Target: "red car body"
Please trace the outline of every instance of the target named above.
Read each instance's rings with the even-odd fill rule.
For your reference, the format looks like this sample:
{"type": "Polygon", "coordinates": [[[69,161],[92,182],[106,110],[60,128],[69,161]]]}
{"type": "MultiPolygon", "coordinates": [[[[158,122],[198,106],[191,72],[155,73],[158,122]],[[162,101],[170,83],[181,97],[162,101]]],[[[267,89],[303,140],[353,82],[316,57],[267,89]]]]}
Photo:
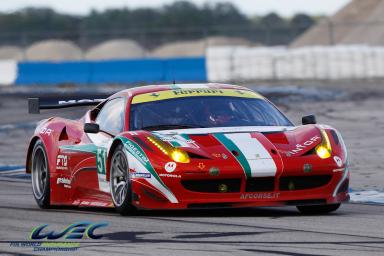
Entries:
{"type": "MultiPolygon", "coordinates": [[[[287,127],[229,127],[184,129],[154,132],[143,130],[130,131],[130,109],[136,96],[165,92],[179,91],[207,93],[201,87],[191,85],[176,89],[173,85],[139,87],[122,91],[106,99],[125,98],[124,121],[124,131],[117,135],[100,132],[94,134],[84,133],[84,124],[95,122],[91,109],[80,120],[71,120],[55,117],[40,122],[30,142],[26,159],[27,173],[31,173],[33,149],[37,141],[41,141],[46,149],[49,169],[50,195],[50,204],[101,207],[114,207],[110,189],[110,170],[112,153],[119,143],[124,145],[127,152],[131,181],[132,203],[138,209],[181,209],[215,207],[241,207],[299,205],[334,205],[348,200],[349,176],[347,154],[344,143],[338,131],[328,126],[315,124],[287,127]],[[149,139],[153,137],[171,145],[176,141],[179,148],[187,153],[190,159],[189,163],[176,163],[166,155],[149,139]],[[332,151],[328,158],[322,160],[316,152],[316,148],[324,142],[324,135],[328,138],[332,151]]],[[[249,89],[231,85],[209,84],[203,86],[211,90],[223,90],[231,92],[252,93],[249,89]]]]}

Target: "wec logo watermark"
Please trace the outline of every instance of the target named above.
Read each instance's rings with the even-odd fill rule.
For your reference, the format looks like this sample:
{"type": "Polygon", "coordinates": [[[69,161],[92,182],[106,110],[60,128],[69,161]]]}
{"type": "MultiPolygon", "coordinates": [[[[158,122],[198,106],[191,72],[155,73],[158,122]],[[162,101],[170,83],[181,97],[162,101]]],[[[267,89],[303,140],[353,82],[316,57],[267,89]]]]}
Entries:
{"type": "Polygon", "coordinates": [[[102,238],[102,235],[96,235],[95,232],[96,229],[107,226],[109,224],[105,223],[80,222],[71,224],[67,227],[61,232],[56,233],[55,231],[45,231],[49,224],[44,224],[33,229],[30,235],[30,239],[37,240],[43,239],[54,240],[61,238],[68,239],[81,239],[85,236],[92,239],[98,239],[102,238]]]}
{"type": "Polygon", "coordinates": [[[78,222],[71,224],[62,230],[60,231],[51,230],[48,224],[44,224],[37,227],[33,228],[29,236],[30,241],[18,241],[10,242],[10,247],[19,248],[33,248],[33,251],[46,251],[54,252],[77,251],[80,247],[80,240],[84,238],[93,239],[100,239],[103,235],[97,233],[98,229],[105,227],[109,224],[105,222],[96,223],[85,221],[81,222],[78,222]],[[60,239],[59,242],[55,240],[60,239]],[[66,241],[61,240],[65,239],[66,241]]]}

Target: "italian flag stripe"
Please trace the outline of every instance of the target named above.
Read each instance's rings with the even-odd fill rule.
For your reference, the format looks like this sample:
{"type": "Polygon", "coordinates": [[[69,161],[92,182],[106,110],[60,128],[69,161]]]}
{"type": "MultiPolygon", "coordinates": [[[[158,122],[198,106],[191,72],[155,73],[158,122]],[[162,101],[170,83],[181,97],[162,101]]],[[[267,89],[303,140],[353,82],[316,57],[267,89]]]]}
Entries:
{"type": "Polygon", "coordinates": [[[163,186],[166,187],[166,186],[160,178],[152,166],[148,158],[145,153],[138,144],[131,140],[125,137],[119,137],[119,139],[123,141],[126,150],[138,160],[163,186]]]}
{"type": "Polygon", "coordinates": [[[214,137],[226,147],[231,153],[233,155],[232,151],[236,151],[238,154],[238,156],[234,156],[238,161],[242,167],[245,174],[247,178],[251,178],[252,177],[251,172],[251,168],[245,156],[242,152],[233,141],[228,138],[223,134],[214,134],[214,137]]]}

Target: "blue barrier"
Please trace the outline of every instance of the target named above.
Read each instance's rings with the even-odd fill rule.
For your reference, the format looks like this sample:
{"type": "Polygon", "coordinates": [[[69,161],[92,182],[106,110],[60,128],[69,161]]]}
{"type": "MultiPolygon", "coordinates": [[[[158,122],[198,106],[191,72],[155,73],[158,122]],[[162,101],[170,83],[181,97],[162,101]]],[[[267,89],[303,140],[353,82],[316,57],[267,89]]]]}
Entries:
{"type": "Polygon", "coordinates": [[[144,60],[112,61],[94,62],[92,66],[92,72],[90,82],[91,84],[110,83],[126,83],[149,82],[156,82],[163,81],[164,73],[164,60],[149,59],[144,60]]]}
{"type": "Polygon", "coordinates": [[[67,83],[84,84],[98,84],[115,83],[120,84],[145,82],[143,83],[166,82],[170,82],[174,81],[183,82],[202,82],[207,80],[207,75],[205,61],[205,57],[199,57],[195,58],[151,59],[123,60],[97,61],[82,61],[52,62],[22,62],[18,64],[18,76],[15,83],[17,85],[50,85],[67,83]]]}
{"type": "Polygon", "coordinates": [[[62,62],[58,63],[48,62],[24,62],[18,63],[18,75],[15,84],[20,85],[43,84],[54,84],[67,83],[88,84],[90,80],[91,68],[92,63],[88,62],[80,61],[82,62],[62,62]]]}

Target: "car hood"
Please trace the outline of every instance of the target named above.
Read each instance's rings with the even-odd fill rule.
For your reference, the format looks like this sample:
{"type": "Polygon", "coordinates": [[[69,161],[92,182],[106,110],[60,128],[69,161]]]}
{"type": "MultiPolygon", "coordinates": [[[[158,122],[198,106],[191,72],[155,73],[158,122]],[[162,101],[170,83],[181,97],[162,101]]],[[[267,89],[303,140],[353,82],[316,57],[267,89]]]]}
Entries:
{"type": "Polygon", "coordinates": [[[279,153],[279,155],[287,156],[291,157],[305,154],[321,142],[321,135],[319,130],[316,125],[294,126],[257,126],[235,127],[204,128],[156,131],[152,133],[176,147],[181,147],[193,153],[208,157],[215,153],[221,151],[220,146],[227,151],[240,151],[237,153],[243,153],[245,158],[249,160],[267,158],[271,158],[273,154],[279,153]]]}

